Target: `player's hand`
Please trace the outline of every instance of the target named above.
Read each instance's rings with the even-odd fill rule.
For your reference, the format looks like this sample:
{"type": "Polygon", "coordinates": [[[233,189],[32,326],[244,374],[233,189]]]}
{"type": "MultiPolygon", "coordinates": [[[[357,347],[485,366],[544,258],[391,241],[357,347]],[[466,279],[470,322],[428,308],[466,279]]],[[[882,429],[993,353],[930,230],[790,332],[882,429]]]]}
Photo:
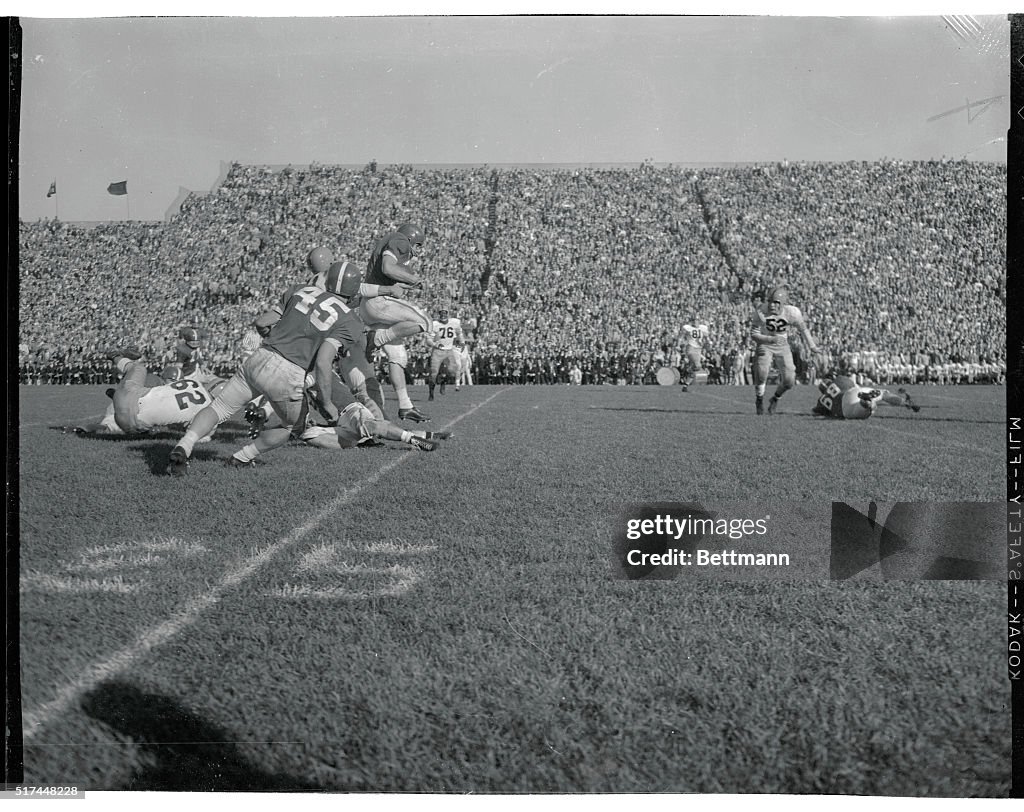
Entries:
{"type": "Polygon", "coordinates": [[[325,404],[323,410],[324,414],[327,419],[327,426],[332,427],[337,426],[340,416],[338,409],[334,405],[334,404],[330,402],[325,404]]]}
{"type": "Polygon", "coordinates": [[[396,283],[390,287],[390,293],[388,295],[393,298],[400,299],[404,298],[407,289],[404,285],[396,283]]]}

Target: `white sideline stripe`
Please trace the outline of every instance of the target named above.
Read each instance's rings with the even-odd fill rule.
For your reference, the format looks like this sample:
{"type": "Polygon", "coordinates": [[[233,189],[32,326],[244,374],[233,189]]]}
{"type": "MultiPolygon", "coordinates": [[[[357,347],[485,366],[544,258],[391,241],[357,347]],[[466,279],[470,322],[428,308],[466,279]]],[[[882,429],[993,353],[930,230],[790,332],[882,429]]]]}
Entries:
{"type": "MultiPolygon", "coordinates": [[[[128,668],[138,659],[160,645],[172,639],[196,621],[203,611],[216,604],[227,591],[240,584],[260,569],[280,552],[299,541],[331,515],[408,458],[418,456],[419,452],[410,451],[387,463],[353,487],[345,490],[307,523],[295,529],[289,534],[251,557],[239,568],[224,575],[211,589],[188,602],[164,621],[138,635],[135,641],[106,658],[85,668],[81,676],[59,689],[55,697],[38,708],[26,712],[23,717],[23,739],[26,744],[49,723],[66,711],[80,695],[94,688],[103,681],[128,668]]],[[[444,426],[444,430],[468,417],[508,389],[504,387],[444,426]]]]}

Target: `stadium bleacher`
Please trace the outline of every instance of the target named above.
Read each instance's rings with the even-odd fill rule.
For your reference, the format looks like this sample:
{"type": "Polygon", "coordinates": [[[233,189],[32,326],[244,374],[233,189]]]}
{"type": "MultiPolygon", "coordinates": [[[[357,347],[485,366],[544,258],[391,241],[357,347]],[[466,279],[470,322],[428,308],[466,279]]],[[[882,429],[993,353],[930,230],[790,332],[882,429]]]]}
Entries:
{"type": "Polygon", "coordinates": [[[575,362],[583,383],[652,383],[657,365],[669,362],[682,324],[693,318],[711,326],[712,380],[732,381],[730,360],[745,351],[751,292],[784,280],[816,337],[837,364],[891,382],[977,383],[1001,380],[1005,365],[1005,165],[961,161],[836,163],[707,168],[644,165],[627,168],[418,168],[403,166],[273,168],[235,164],[211,195],[190,195],[167,223],[121,222],[86,227],[52,220],[20,223],[19,368],[22,383],[103,383],[112,374],[100,351],[111,344],[136,344],[156,368],[171,354],[180,325],[200,325],[210,332],[205,351],[209,364],[226,375],[234,368],[245,326],[291,284],[306,277],[304,255],[315,245],[329,245],[338,256],[364,261],[376,238],[407,219],[422,223],[428,234],[421,267],[430,282],[417,301],[427,308],[450,302],[463,320],[471,320],[477,382],[568,383],[575,362]]]}

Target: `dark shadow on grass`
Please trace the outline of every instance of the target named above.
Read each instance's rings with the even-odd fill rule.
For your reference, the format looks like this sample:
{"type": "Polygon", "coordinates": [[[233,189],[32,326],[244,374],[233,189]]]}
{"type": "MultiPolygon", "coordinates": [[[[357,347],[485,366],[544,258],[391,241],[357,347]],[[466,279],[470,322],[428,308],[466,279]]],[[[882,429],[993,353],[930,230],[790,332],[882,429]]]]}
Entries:
{"type": "MultiPolygon", "coordinates": [[[[153,475],[166,475],[166,471],[169,460],[170,453],[174,445],[163,442],[157,443],[145,442],[132,447],[132,451],[141,455],[144,459],[153,475]]],[[[217,451],[198,446],[193,450],[192,459],[203,461],[215,460],[222,457],[217,451]]]]}
{"type": "Polygon", "coordinates": [[[82,698],[82,710],[90,717],[131,740],[141,752],[143,762],[123,786],[103,788],[138,791],[315,791],[323,788],[292,776],[268,772],[247,760],[230,732],[199,717],[169,697],[145,692],[126,682],[116,680],[103,683],[82,698]]]}

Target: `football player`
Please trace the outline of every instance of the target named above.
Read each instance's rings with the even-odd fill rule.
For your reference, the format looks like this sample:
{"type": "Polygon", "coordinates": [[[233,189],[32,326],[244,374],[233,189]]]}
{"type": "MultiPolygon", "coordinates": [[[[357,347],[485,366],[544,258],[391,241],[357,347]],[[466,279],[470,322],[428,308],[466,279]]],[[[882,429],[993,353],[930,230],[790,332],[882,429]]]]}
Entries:
{"type": "MultiPolygon", "coordinates": [[[[323,414],[322,396],[307,375],[307,383],[312,383],[309,393],[312,406],[305,431],[299,437],[305,444],[332,450],[379,445],[379,440],[390,440],[410,445],[418,450],[427,451],[437,450],[439,440],[447,440],[453,435],[449,432],[407,431],[385,419],[376,404],[371,401],[365,404],[355,400],[337,377],[330,398],[340,414],[335,426],[319,425],[313,418],[313,411],[323,414]]],[[[262,423],[251,419],[247,408],[246,418],[262,429],[262,423]]]]}
{"type": "Polygon", "coordinates": [[[226,382],[218,378],[210,388],[194,379],[182,376],[180,366],[169,364],[162,370],[159,384],[150,376],[140,354],[133,349],[115,349],[108,353],[117,370],[122,376],[117,386],[106,389],[106,395],[112,400],[100,422],[64,428],[79,434],[145,434],[174,425],[186,425],[207,405],[211,402],[226,382]]]}
{"type": "MultiPolygon", "coordinates": [[[[421,423],[429,419],[414,407],[408,393],[405,373],[408,357],[404,343],[405,339],[431,330],[431,321],[423,310],[395,295],[381,295],[370,298],[363,298],[360,305],[360,314],[371,334],[367,344],[367,360],[371,360],[374,350],[382,349],[387,358],[389,374],[398,402],[398,417],[421,423]]],[[[367,268],[366,283],[386,287],[399,285],[401,291],[421,286],[422,278],[412,270],[411,265],[424,243],[424,233],[418,225],[405,223],[375,243],[367,268]]]]}
{"type": "MultiPolygon", "coordinates": [[[[336,284],[336,275],[341,264],[334,261],[332,252],[327,247],[316,247],[307,255],[307,262],[313,274],[308,283],[322,289],[327,290],[336,284]]],[[[383,412],[384,404],[384,394],[375,375],[364,381],[363,374],[358,368],[354,360],[343,352],[339,358],[339,368],[345,381],[353,390],[365,388],[371,398],[383,412]]],[[[381,296],[400,298],[404,293],[404,288],[401,284],[387,285],[372,284],[364,281],[359,286],[360,301],[381,296]]],[[[372,350],[368,348],[368,356],[372,356],[372,350]]],[[[372,364],[371,357],[366,360],[372,364]]]]}
{"type": "Polygon", "coordinates": [[[473,359],[468,343],[464,343],[457,351],[459,359],[459,370],[455,388],[458,392],[461,385],[473,386],[472,373],[472,365],[473,359]]]}
{"type": "Polygon", "coordinates": [[[203,364],[204,359],[202,345],[206,337],[205,332],[196,326],[190,326],[179,329],[179,340],[174,349],[174,363],[180,367],[183,377],[193,379],[206,384],[212,384],[221,379],[204,369],[203,364]]]}
{"type": "Polygon", "coordinates": [[[251,466],[259,455],[285,444],[293,436],[297,437],[305,430],[308,407],[305,391],[305,379],[308,372],[314,371],[328,420],[335,423],[340,415],[331,400],[333,359],[343,346],[361,361],[364,375],[369,378],[373,373],[362,359],[365,348],[362,324],[349,302],[358,292],[363,276],[354,263],[342,263],[333,288],[328,290],[308,285],[296,285],[286,291],[275,311],[280,314],[260,347],[246,360],[214,401],[194,418],[183,438],[170,454],[168,474],[185,476],[194,443],[255,397],[265,395],[281,421],[281,427],[265,431],[231,457],[227,464],[231,466],[251,466]]]}
{"type": "Polygon", "coordinates": [[[428,400],[434,400],[435,385],[440,385],[440,393],[444,395],[448,373],[452,373],[457,383],[461,360],[457,348],[461,348],[464,341],[460,318],[450,317],[448,307],[440,307],[439,318],[433,321],[431,329],[426,338],[428,346],[431,350],[431,360],[428,381],[429,395],[428,400]],[[447,361],[447,371],[442,371],[442,365],[447,361]]]}
{"type": "Polygon", "coordinates": [[[907,408],[916,413],[920,411],[920,406],[914,402],[908,393],[902,387],[895,394],[887,390],[860,386],[851,378],[844,376],[838,376],[834,379],[822,379],[818,385],[820,395],[812,411],[815,415],[840,419],[868,419],[873,413],[878,403],[907,408]]]}
{"type": "Polygon", "coordinates": [[[701,354],[709,335],[709,327],[705,324],[685,324],[682,329],[682,346],[685,365],[681,381],[683,391],[687,391],[688,387],[695,380],[697,371],[701,368],[701,354]]]}
{"type": "Polygon", "coordinates": [[[768,415],[774,414],[781,396],[795,385],[795,366],[789,340],[792,328],[800,333],[810,353],[817,354],[818,348],[798,308],[789,304],[789,295],[786,287],[778,286],[768,292],[766,302],[755,305],[750,337],[756,345],[753,369],[756,398],[755,405],[757,415],[764,414],[763,398],[770,370],[773,362],[779,373],[779,383],[768,405],[768,415]]]}

